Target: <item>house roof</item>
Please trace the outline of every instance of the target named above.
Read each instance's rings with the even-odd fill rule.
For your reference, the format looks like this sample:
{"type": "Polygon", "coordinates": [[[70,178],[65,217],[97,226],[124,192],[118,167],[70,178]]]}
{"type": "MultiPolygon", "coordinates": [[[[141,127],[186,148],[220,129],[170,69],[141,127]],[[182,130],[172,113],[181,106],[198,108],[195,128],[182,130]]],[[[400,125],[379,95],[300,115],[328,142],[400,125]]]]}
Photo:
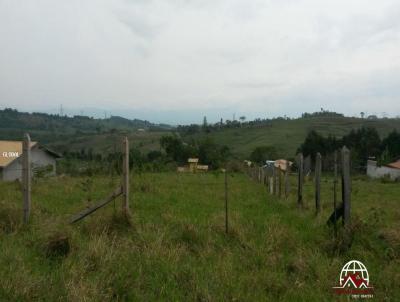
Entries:
{"type": "Polygon", "coordinates": [[[389,167],[393,168],[400,169],[400,160],[397,161],[386,165],[389,167]]]}
{"type": "MultiPolygon", "coordinates": [[[[13,161],[21,156],[23,152],[23,142],[21,141],[1,141],[0,139],[0,167],[2,168],[7,166],[13,162],[13,161]]],[[[44,148],[41,147],[44,151],[57,158],[61,157],[59,154],[53,151],[43,147],[44,148]]],[[[30,148],[31,147],[32,148],[39,145],[38,144],[37,142],[31,142],[30,148]]]]}
{"type": "Polygon", "coordinates": [[[284,171],[287,169],[288,165],[290,166],[294,163],[285,159],[279,159],[274,162],[275,167],[279,168],[284,171]]]}
{"type": "Polygon", "coordinates": [[[198,163],[199,159],[197,158],[189,158],[188,161],[188,163],[198,163]]]}

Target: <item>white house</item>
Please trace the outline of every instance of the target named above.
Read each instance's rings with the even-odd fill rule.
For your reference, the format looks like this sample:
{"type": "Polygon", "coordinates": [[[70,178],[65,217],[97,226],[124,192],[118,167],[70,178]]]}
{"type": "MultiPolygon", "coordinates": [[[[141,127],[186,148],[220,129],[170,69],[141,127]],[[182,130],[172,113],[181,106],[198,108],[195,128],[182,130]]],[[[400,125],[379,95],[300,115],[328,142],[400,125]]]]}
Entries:
{"type": "Polygon", "coordinates": [[[377,166],[377,162],[373,160],[368,160],[367,165],[367,175],[372,178],[380,178],[386,176],[391,177],[389,178],[393,180],[400,179],[400,160],[397,161],[386,165],[381,166],[377,166]]]}
{"type": "MultiPolygon", "coordinates": [[[[9,181],[20,180],[22,177],[22,158],[21,156],[23,152],[22,141],[0,141],[0,180],[9,181]]],[[[61,157],[59,154],[41,146],[36,142],[31,142],[31,161],[33,174],[37,173],[38,171],[42,169],[46,175],[56,175],[56,159],[61,157]]]]}

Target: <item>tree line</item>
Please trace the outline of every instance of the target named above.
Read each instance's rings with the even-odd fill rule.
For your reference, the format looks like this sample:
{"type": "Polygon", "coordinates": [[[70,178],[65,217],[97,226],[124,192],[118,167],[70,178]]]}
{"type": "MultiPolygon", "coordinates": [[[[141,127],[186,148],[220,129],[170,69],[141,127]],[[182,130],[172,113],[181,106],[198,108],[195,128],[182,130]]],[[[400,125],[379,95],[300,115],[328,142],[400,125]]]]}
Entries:
{"type": "Polygon", "coordinates": [[[350,133],[339,139],[334,136],[330,135],[326,137],[313,130],[308,133],[304,141],[298,149],[298,152],[302,152],[304,156],[310,156],[314,162],[317,151],[324,157],[331,157],[335,150],[337,150],[343,146],[347,146],[351,151],[351,156],[353,168],[357,170],[365,170],[367,161],[371,156],[377,160],[379,165],[383,165],[398,160],[400,157],[400,133],[394,130],[382,139],[375,128],[367,127],[363,127],[356,130],[351,130],[350,133]]]}

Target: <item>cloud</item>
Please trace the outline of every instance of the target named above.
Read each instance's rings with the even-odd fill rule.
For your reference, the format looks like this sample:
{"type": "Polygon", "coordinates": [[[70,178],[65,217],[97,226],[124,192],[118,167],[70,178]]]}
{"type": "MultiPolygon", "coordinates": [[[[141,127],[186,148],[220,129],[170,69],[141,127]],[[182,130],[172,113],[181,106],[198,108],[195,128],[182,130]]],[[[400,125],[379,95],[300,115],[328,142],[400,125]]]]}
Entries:
{"type": "MultiPolygon", "coordinates": [[[[315,0],[287,1],[203,0],[115,0],[59,1],[41,0],[25,2],[0,0],[0,106],[10,106],[28,110],[38,110],[57,106],[61,103],[66,107],[97,107],[122,110],[185,112],[202,115],[202,111],[223,109],[221,114],[230,115],[235,112],[251,116],[297,115],[305,111],[317,110],[321,107],[353,114],[363,111],[378,111],[376,103],[387,111],[398,112],[400,108],[398,83],[400,79],[400,6],[396,1],[385,0],[367,3],[362,0],[319,1],[315,0]]],[[[182,118],[176,113],[177,122],[182,118]]]]}

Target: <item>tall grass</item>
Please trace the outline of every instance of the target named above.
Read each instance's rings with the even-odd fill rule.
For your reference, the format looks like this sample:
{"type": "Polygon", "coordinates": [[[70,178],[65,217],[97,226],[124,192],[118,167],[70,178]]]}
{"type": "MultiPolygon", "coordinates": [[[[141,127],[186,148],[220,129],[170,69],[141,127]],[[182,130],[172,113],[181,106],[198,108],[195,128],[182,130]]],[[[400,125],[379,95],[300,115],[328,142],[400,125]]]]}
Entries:
{"type": "MultiPolygon", "coordinates": [[[[305,184],[305,208],[301,210],[297,208],[294,194],[285,200],[268,195],[266,188],[241,174],[229,175],[229,233],[225,235],[223,174],[188,174],[160,173],[133,175],[131,201],[132,225],[125,224],[121,216],[121,200],[111,203],[77,224],[67,225],[68,217],[87,206],[87,192],[81,187],[86,179],[66,177],[40,180],[34,183],[32,220],[29,226],[23,226],[20,222],[22,218],[21,195],[17,184],[0,183],[0,301],[203,301],[328,301],[347,298],[334,296],[331,287],[337,284],[341,267],[351,259],[360,260],[367,266],[377,301],[395,301],[399,297],[400,253],[400,188],[398,184],[361,180],[353,180],[353,240],[350,248],[342,248],[340,240],[333,240],[333,230],[325,225],[332,210],[331,179],[325,178],[322,183],[322,213],[316,218],[313,201],[313,183],[305,184]],[[68,238],[69,250],[54,254],[48,252],[52,242],[59,237],[68,238]]],[[[91,197],[92,201],[105,196],[117,184],[104,177],[95,177],[91,197]]]]}

